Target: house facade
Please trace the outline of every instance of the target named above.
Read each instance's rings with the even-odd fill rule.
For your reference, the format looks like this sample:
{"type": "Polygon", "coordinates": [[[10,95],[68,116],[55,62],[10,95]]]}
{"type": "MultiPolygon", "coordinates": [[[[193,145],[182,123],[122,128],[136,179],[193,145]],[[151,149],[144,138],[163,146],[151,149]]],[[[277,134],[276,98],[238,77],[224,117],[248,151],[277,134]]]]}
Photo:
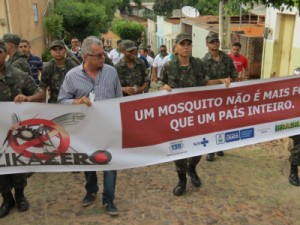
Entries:
{"type": "Polygon", "coordinates": [[[287,9],[280,11],[273,8],[267,8],[266,13],[266,17],[263,52],[262,65],[262,78],[279,77],[293,74],[293,70],[300,66],[300,22],[299,12],[296,7],[291,10],[287,9]]]}
{"type": "Polygon", "coordinates": [[[52,1],[48,0],[0,0],[0,38],[2,38],[4,33],[14,33],[20,35],[21,39],[26,39],[30,42],[31,46],[31,52],[39,56],[41,56],[46,46],[45,32],[44,25],[44,19],[48,12],[50,5],[52,1]]]}

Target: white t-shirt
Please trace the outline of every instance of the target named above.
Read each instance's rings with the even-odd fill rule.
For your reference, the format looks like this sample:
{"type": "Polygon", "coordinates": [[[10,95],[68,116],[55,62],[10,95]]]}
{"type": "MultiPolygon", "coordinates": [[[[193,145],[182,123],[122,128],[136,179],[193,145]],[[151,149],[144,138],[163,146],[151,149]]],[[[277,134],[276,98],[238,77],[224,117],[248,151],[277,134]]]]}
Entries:
{"type": "Polygon", "coordinates": [[[163,60],[163,64],[167,63],[167,62],[172,60],[173,56],[173,54],[168,54],[170,55],[165,56],[163,60]]]}
{"type": "Polygon", "coordinates": [[[115,65],[119,62],[122,57],[123,59],[124,54],[120,52],[119,51],[116,47],[115,49],[114,49],[109,52],[110,58],[112,61],[114,65],[115,65]]]}
{"type": "Polygon", "coordinates": [[[153,63],[153,67],[156,68],[157,68],[157,77],[160,78],[160,76],[161,70],[164,64],[163,61],[164,57],[161,56],[161,54],[158,54],[155,58],[153,63]]]}
{"type": "Polygon", "coordinates": [[[154,61],[154,59],[150,56],[148,54],[146,58],[150,66],[152,66],[154,61]]]}

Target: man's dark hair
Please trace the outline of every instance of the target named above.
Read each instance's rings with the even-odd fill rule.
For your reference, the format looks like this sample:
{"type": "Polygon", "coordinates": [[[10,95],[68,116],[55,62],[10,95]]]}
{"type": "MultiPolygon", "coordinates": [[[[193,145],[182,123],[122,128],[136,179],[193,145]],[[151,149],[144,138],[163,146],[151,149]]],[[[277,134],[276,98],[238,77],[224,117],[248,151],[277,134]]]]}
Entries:
{"type": "Polygon", "coordinates": [[[29,47],[30,45],[29,41],[25,39],[21,39],[20,42],[21,43],[25,42],[25,44],[26,42],[29,47]]]}
{"type": "Polygon", "coordinates": [[[234,46],[241,48],[241,44],[238,42],[236,42],[232,44],[232,48],[234,46]]]}
{"type": "Polygon", "coordinates": [[[160,48],[166,48],[166,45],[161,45],[160,48]]]}

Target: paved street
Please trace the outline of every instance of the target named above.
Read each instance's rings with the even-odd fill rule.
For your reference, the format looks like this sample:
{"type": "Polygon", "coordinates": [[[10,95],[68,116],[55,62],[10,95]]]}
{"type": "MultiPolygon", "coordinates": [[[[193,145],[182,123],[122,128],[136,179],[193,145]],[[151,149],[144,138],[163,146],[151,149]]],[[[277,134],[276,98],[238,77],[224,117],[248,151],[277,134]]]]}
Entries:
{"type": "MultiPolygon", "coordinates": [[[[225,152],[225,157],[219,157],[213,162],[208,162],[203,158],[197,170],[203,181],[203,186],[199,189],[193,187],[189,181],[187,187],[187,191],[182,197],[176,197],[172,194],[172,190],[177,181],[173,163],[167,163],[140,168],[119,171],[118,176],[116,198],[115,202],[121,214],[115,219],[106,214],[101,205],[101,196],[100,191],[94,204],[86,208],[81,206],[81,201],[85,194],[83,173],[36,173],[30,178],[26,193],[31,206],[29,211],[22,213],[13,208],[9,216],[0,220],[2,225],[94,225],[103,224],[122,225],[126,224],[135,225],[147,224],[152,225],[269,225],[300,225],[300,187],[294,187],[288,183],[289,166],[288,161],[287,139],[283,139],[231,150],[225,152]]],[[[102,190],[101,179],[103,174],[99,171],[99,178],[100,190],[102,190]]]]}

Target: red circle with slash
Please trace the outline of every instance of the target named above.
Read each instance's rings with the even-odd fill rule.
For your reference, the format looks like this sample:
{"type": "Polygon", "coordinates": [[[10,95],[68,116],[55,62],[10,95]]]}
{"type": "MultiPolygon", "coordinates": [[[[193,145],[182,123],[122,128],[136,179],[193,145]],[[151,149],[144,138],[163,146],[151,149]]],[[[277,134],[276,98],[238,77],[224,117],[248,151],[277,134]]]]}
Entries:
{"type": "Polygon", "coordinates": [[[34,130],[36,126],[43,125],[47,133],[41,133],[39,137],[35,137],[23,143],[19,143],[18,138],[20,137],[10,134],[9,142],[12,149],[16,152],[23,155],[24,157],[31,158],[35,155],[38,158],[42,160],[47,160],[51,156],[48,154],[31,152],[29,149],[33,147],[38,148],[43,148],[45,143],[53,137],[57,137],[60,142],[57,148],[48,152],[52,154],[55,153],[55,157],[59,156],[61,153],[65,153],[68,149],[70,145],[70,137],[65,129],[61,126],[57,124],[50,120],[40,119],[30,119],[19,122],[19,126],[22,127],[26,126],[26,130],[30,129],[34,130]]]}

